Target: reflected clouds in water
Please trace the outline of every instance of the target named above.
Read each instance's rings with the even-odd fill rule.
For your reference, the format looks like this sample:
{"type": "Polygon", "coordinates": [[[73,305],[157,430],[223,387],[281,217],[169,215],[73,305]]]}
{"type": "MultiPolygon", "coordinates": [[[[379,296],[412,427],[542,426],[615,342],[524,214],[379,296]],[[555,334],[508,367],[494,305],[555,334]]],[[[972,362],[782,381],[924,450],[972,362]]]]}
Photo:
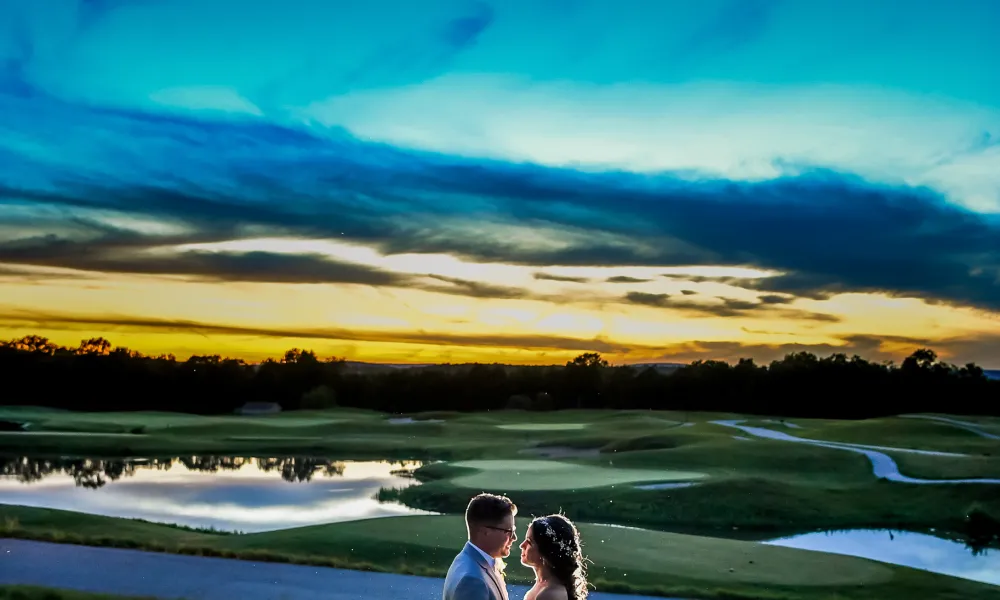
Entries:
{"type": "Polygon", "coordinates": [[[965,544],[920,533],[878,530],[848,530],[846,531],[816,532],[765,542],[774,545],[862,557],[982,582],[1000,585],[1000,551],[987,549],[975,554],[965,544]]]}
{"type": "Polygon", "coordinates": [[[405,473],[420,463],[373,461],[334,461],[312,458],[187,457],[176,459],[139,459],[117,460],[79,459],[32,459],[23,457],[0,459],[0,502],[210,528],[255,532],[349,520],[407,514],[430,514],[397,504],[380,502],[374,497],[381,487],[406,487],[416,482],[405,473]]]}

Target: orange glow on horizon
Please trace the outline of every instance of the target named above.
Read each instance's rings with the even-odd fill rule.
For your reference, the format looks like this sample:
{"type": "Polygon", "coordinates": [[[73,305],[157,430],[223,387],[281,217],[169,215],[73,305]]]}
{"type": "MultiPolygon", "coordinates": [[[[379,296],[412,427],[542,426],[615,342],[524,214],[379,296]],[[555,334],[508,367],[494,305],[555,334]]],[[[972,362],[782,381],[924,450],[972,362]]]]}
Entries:
{"type": "MultiPolygon", "coordinates": [[[[932,347],[945,359],[976,362],[988,368],[1000,362],[992,336],[1000,336],[1000,319],[982,311],[878,294],[842,294],[823,300],[788,297],[775,304],[760,303],[761,293],[739,283],[771,274],[729,267],[672,268],[628,267],[533,268],[515,265],[473,265],[448,256],[399,259],[354,246],[352,258],[391,272],[417,276],[429,272],[461,283],[415,278],[415,285],[310,284],[227,282],[189,277],[99,273],[17,266],[24,275],[0,279],[0,335],[4,340],[36,333],[68,347],[87,337],[106,337],[116,344],[153,355],[171,353],[183,360],[191,355],[218,354],[256,362],[296,347],[311,349],[322,356],[369,362],[412,363],[471,362],[521,364],[561,364],[583,352],[598,351],[613,363],[684,362],[699,359],[773,358],[785,351],[845,352],[875,359],[900,359],[919,347],[932,347]],[[481,294],[472,285],[487,286],[481,294]],[[502,296],[489,297],[495,287],[502,296]]],[[[282,241],[272,248],[303,251],[282,241]]]]}

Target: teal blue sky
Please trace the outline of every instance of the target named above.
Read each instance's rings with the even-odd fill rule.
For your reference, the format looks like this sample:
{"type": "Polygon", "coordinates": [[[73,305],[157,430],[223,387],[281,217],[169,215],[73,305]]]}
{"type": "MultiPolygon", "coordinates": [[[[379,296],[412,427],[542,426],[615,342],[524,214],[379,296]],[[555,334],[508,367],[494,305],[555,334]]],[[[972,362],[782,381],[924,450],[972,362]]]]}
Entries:
{"type": "MultiPolygon", "coordinates": [[[[916,299],[997,316],[1000,300],[1000,1],[788,1],[429,0],[425,1],[243,0],[6,0],[0,12],[0,270],[8,283],[24,283],[26,268],[63,268],[86,272],[191,276],[231,281],[397,286],[392,274],[318,261],[314,254],[257,250],[205,255],[184,251],[150,258],[150,248],[178,248],[268,236],[359,244],[382,254],[441,253],[470,261],[540,268],[726,266],[774,271],[776,276],[743,284],[748,289],[790,302],[856,292],[916,299]]],[[[670,294],[634,290],[621,296],[624,304],[670,308],[670,294]]],[[[459,286],[470,297],[510,299],[515,292],[459,286]]],[[[8,327],[22,327],[22,322],[6,304],[8,327]]],[[[913,339],[934,337],[914,325],[913,339]]]]}

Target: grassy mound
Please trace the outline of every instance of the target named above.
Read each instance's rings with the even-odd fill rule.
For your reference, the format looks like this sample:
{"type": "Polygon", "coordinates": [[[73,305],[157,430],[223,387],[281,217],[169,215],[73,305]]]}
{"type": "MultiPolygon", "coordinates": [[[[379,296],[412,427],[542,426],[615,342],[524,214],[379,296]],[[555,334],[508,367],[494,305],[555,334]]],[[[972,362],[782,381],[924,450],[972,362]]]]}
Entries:
{"type": "MultiPolygon", "coordinates": [[[[765,539],[824,529],[885,528],[926,532],[934,528],[939,534],[966,535],[964,521],[970,506],[978,504],[1000,515],[1000,500],[992,486],[922,486],[915,495],[913,486],[882,481],[853,484],[833,478],[803,482],[796,474],[789,474],[786,480],[778,478],[742,478],[714,475],[698,485],[681,489],[649,490],[636,489],[633,485],[577,489],[571,493],[564,490],[530,490],[509,492],[522,514],[546,514],[561,510],[583,521],[618,524],[728,538],[765,539]]],[[[485,491],[502,492],[507,490],[491,485],[472,490],[455,485],[454,479],[471,473],[448,464],[418,469],[417,476],[428,483],[380,494],[382,500],[398,500],[412,507],[440,513],[462,514],[473,492],[485,491]]]]}
{"type": "Polygon", "coordinates": [[[983,438],[972,432],[961,428],[922,419],[900,418],[893,417],[858,421],[829,421],[819,427],[809,427],[799,430],[787,430],[778,426],[770,427],[793,435],[817,440],[945,452],[972,454],[982,454],[996,451],[996,441],[983,438]]]}
{"type": "Polygon", "coordinates": [[[870,483],[874,481],[869,463],[863,455],[802,444],[794,444],[778,441],[758,440],[751,444],[734,441],[729,438],[694,444],[686,444],[672,448],[625,452],[618,452],[613,459],[615,467],[693,469],[716,477],[733,478],[764,478],[796,483],[818,484],[824,487],[870,483]]]}
{"type": "Polygon", "coordinates": [[[919,455],[908,453],[888,452],[898,464],[902,473],[914,477],[932,479],[961,478],[1000,478],[1000,445],[993,456],[944,457],[919,455]]]}
{"type": "Polygon", "coordinates": [[[512,424],[505,424],[495,425],[499,429],[517,431],[559,431],[580,430],[586,428],[588,424],[582,423],[516,423],[512,424]]]}
{"type": "Polygon", "coordinates": [[[683,481],[703,478],[704,474],[682,471],[610,468],[592,465],[546,460],[477,460],[452,463],[453,467],[461,469],[474,469],[474,473],[461,475],[451,480],[455,486],[472,489],[502,489],[510,492],[530,490],[566,490],[596,488],[629,483],[683,481]]]}

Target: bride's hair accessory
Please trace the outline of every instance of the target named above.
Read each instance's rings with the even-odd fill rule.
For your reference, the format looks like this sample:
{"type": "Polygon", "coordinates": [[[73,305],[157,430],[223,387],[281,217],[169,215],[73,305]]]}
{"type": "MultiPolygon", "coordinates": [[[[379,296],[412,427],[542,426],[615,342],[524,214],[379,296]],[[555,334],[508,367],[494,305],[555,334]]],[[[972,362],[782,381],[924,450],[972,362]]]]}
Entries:
{"type": "Polygon", "coordinates": [[[572,543],[559,538],[555,530],[552,526],[548,517],[543,517],[539,520],[543,526],[543,530],[546,537],[566,555],[571,556],[575,554],[575,550],[572,543]]]}
{"type": "Polygon", "coordinates": [[[562,514],[554,514],[537,518],[530,525],[542,559],[548,566],[552,573],[565,587],[571,600],[585,600],[588,595],[585,564],[586,560],[582,555],[579,534],[574,524],[562,514]]]}

